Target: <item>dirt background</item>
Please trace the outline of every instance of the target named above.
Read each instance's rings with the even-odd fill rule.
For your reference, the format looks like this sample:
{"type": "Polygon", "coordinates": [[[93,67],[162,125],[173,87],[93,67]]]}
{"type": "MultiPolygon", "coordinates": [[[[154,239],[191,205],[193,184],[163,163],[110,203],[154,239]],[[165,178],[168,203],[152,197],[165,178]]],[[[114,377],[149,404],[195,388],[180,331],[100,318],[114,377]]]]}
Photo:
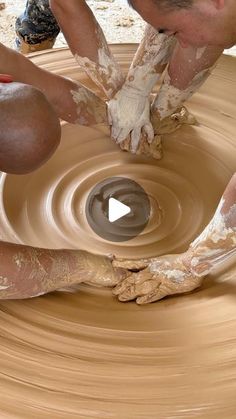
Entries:
{"type": "MultiPolygon", "coordinates": [[[[109,43],[132,43],[139,42],[142,37],[145,23],[142,19],[133,9],[129,7],[126,0],[88,0],[87,2],[93,11],[104,31],[107,39],[109,43]]],[[[0,12],[0,42],[12,48],[15,48],[15,33],[14,29],[16,17],[22,13],[25,7],[26,0],[5,0],[5,9],[0,12]]],[[[60,34],[57,39],[55,46],[56,47],[66,46],[67,44],[62,34],[60,34]]],[[[225,53],[235,55],[236,57],[236,46],[227,51],[226,49],[225,53]]]]}
{"type": "MultiPolygon", "coordinates": [[[[88,0],[87,2],[93,11],[104,31],[108,42],[113,43],[140,42],[145,24],[136,12],[129,7],[126,0],[88,0]]],[[[6,8],[0,12],[0,42],[10,47],[15,48],[15,31],[14,33],[15,20],[23,11],[27,0],[6,0],[5,2],[6,8]]],[[[60,34],[55,45],[57,47],[66,46],[67,44],[62,34],[60,34]]]]}

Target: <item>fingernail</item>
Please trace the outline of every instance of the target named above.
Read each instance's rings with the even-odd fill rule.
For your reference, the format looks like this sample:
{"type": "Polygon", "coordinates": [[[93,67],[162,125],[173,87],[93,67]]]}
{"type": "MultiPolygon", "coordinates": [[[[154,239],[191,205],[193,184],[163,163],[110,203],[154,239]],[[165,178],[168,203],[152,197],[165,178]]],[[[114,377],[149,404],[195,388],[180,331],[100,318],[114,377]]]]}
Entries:
{"type": "Polygon", "coordinates": [[[115,268],[115,272],[116,271],[118,275],[120,280],[122,280],[128,277],[129,276],[126,270],[122,268],[115,268]]]}
{"type": "Polygon", "coordinates": [[[140,305],[143,305],[148,303],[148,300],[147,302],[146,297],[140,297],[136,299],[136,303],[140,305]]]}
{"type": "Polygon", "coordinates": [[[130,300],[130,296],[127,297],[127,295],[121,295],[118,297],[119,301],[123,302],[128,301],[130,300]]]}
{"type": "Polygon", "coordinates": [[[112,294],[114,295],[118,295],[119,294],[119,290],[120,288],[121,287],[117,286],[112,290],[112,294]]]}

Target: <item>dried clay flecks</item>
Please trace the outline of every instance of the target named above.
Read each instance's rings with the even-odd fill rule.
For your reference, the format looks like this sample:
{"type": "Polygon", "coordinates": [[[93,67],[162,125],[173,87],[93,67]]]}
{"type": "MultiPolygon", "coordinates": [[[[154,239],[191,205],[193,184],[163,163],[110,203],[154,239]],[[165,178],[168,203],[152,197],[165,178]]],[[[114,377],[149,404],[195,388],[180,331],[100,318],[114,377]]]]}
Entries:
{"type": "MultiPolygon", "coordinates": [[[[234,418],[236,409],[235,391],[236,359],[235,331],[236,327],[236,306],[235,301],[236,263],[222,273],[208,276],[200,289],[186,295],[175,296],[144,307],[135,304],[119,302],[110,289],[81,284],[76,294],[56,292],[37,298],[20,301],[0,301],[0,358],[1,416],[5,418],[86,419],[103,418],[126,419],[142,417],[150,419],[163,418],[234,418]]],[[[61,143],[54,155],[43,167],[28,175],[20,176],[2,174],[0,180],[0,230],[2,240],[50,248],[69,249],[82,249],[100,254],[111,254],[119,258],[142,259],[185,251],[209,222],[232,175],[236,170],[236,98],[235,94],[236,74],[236,59],[223,56],[207,81],[186,105],[199,121],[197,126],[187,126],[163,137],[164,159],[158,160],[123,152],[111,141],[109,129],[103,126],[90,127],[63,123],[61,143]],[[111,176],[125,176],[141,184],[150,198],[151,211],[149,224],[141,235],[127,242],[107,242],[93,232],[86,219],[85,206],[88,195],[94,185],[111,176]]],[[[33,56],[33,60],[46,69],[73,78],[93,89],[92,85],[68,51],[64,49],[49,51],[33,56]]],[[[129,45],[115,45],[110,47],[125,75],[137,47],[129,45]]],[[[0,277],[0,286],[10,286],[0,277]]]]}

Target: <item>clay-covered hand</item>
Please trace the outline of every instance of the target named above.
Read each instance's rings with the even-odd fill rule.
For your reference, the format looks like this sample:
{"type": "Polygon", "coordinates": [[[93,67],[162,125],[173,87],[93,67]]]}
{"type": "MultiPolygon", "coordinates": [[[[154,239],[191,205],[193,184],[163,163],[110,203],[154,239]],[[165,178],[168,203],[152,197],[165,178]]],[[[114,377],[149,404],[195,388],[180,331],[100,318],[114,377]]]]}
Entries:
{"type": "Polygon", "coordinates": [[[154,129],[155,135],[169,134],[175,131],[183,125],[193,125],[197,123],[196,119],[193,114],[192,114],[188,111],[186,107],[182,106],[182,107],[178,109],[173,113],[171,115],[161,119],[157,108],[152,107],[151,112],[151,121],[154,129]]]}
{"type": "Polygon", "coordinates": [[[76,265],[73,270],[73,274],[71,274],[69,279],[67,280],[68,286],[60,287],[57,291],[70,292],[77,292],[80,288],[80,284],[83,283],[99,287],[112,287],[118,284],[130,275],[129,271],[123,268],[117,267],[113,267],[112,264],[113,257],[109,257],[100,255],[93,254],[86,251],[80,250],[76,252],[76,265]]]}
{"type": "Polygon", "coordinates": [[[92,91],[78,82],[67,77],[60,77],[58,80],[57,91],[55,87],[57,93],[53,101],[54,108],[60,118],[74,124],[77,123],[81,125],[90,126],[103,123],[107,123],[107,106],[105,102],[92,91]]]}
{"type": "Polygon", "coordinates": [[[72,285],[82,283],[90,284],[102,287],[112,287],[114,286],[131,274],[124,268],[120,267],[113,267],[112,262],[114,256],[107,256],[97,255],[83,250],[79,250],[78,253],[77,264],[71,283],[72,285]]]}
{"type": "Polygon", "coordinates": [[[88,284],[92,284],[98,286],[106,286],[110,287],[114,286],[127,277],[129,273],[125,268],[119,267],[113,267],[112,262],[112,257],[110,257],[88,253],[89,252],[85,252],[80,267],[84,266],[83,267],[84,273],[84,278],[83,282],[88,284]]]}
{"type": "Polygon", "coordinates": [[[142,134],[146,136],[150,144],[154,137],[154,133],[152,125],[150,121],[150,101],[148,95],[143,95],[141,91],[125,83],[119,92],[118,91],[114,98],[108,102],[108,116],[109,124],[112,126],[111,133],[112,138],[119,144],[127,138],[131,134],[131,145],[130,150],[133,154],[137,151],[142,134]]]}
{"type": "MultiPolygon", "coordinates": [[[[163,157],[162,148],[161,136],[157,135],[155,135],[154,139],[151,144],[148,141],[146,137],[142,136],[141,140],[140,140],[138,148],[136,152],[136,155],[140,155],[142,154],[155,159],[159,160],[163,157]]],[[[121,150],[130,152],[131,148],[131,141],[130,136],[125,140],[120,144],[120,146],[121,150]]]]}
{"type": "Polygon", "coordinates": [[[145,304],[157,301],[169,295],[178,294],[192,291],[201,285],[203,279],[191,273],[190,271],[183,262],[183,254],[179,255],[173,255],[163,256],[147,260],[136,261],[114,260],[112,265],[115,267],[121,267],[132,271],[131,275],[113,289],[113,294],[117,296],[120,301],[129,301],[135,299],[137,304],[145,304]]]}

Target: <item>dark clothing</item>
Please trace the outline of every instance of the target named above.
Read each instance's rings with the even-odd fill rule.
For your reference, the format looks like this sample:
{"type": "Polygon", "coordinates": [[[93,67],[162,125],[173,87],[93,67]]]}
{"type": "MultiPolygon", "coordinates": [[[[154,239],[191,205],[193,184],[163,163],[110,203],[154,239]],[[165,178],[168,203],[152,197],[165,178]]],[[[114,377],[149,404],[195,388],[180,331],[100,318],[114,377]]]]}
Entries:
{"type": "Polygon", "coordinates": [[[58,24],[50,9],[49,2],[48,0],[27,0],[26,7],[24,12],[21,16],[17,18],[15,27],[18,38],[17,43],[19,44],[23,41],[28,44],[34,45],[35,44],[39,44],[47,40],[54,40],[57,36],[60,31],[59,25],[58,24]]]}

